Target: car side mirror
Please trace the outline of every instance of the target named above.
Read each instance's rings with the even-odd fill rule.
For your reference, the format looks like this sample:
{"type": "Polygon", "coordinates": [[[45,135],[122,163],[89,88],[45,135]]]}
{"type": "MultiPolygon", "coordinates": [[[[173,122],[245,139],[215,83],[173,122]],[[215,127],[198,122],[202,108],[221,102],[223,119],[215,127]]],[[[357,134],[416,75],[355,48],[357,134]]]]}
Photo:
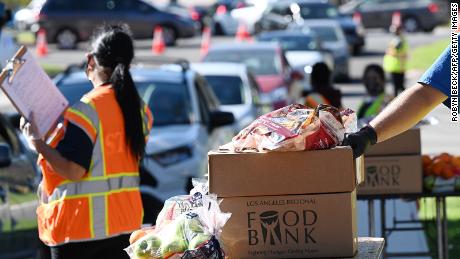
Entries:
{"type": "Polygon", "coordinates": [[[8,145],[4,144],[0,144],[0,168],[9,166],[11,163],[11,153],[10,148],[8,145]]]}
{"type": "Polygon", "coordinates": [[[233,113],[229,112],[219,111],[212,111],[210,114],[210,130],[212,130],[219,127],[233,124],[235,120],[233,113]]]}

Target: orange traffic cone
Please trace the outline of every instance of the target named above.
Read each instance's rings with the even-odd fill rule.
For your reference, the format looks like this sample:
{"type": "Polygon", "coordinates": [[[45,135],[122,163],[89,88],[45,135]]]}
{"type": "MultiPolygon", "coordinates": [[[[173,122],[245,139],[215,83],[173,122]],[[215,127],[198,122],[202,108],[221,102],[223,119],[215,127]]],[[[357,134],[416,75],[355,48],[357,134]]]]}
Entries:
{"type": "Polygon", "coordinates": [[[247,27],[244,23],[240,23],[240,24],[236,33],[236,38],[235,36],[236,41],[252,41],[252,38],[247,28],[247,27]]]}
{"type": "Polygon", "coordinates": [[[401,17],[401,13],[398,11],[397,11],[393,13],[391,23],[391,27],[392,27],[396,28],[401,26],[402,24],[401,17]]]}
{"type": "Polygon", "coordinates": [[[155,55],[160,55],[164,53],[165,49],[165,44],[163,36],[163,30],[161,26],[155,26],[153,35],[152,48],[152,53],[155,55]]]}
{"type": "Polygon", "coordinates": [[[42,28],[38,30],[36,41],[36,52],[37,56],[42,57],[46,56],[48,53],[49,52],[48,47],[46,36],[46,30],[42,28]]]}
{"type": "Polygon", "coordinates": [[[205,56],[208,53],[211,42],[211,31],[209,27],[207,25],[203,30],[202,36],[201,47],[201,56],[205,56]]]}
{"type": "Polygon", "coordinates": [[[353,18],[352,18],[355,23],[358,24],[362,24],[362,17],[360,12],[356,12],[353,14],[353,18]]]}

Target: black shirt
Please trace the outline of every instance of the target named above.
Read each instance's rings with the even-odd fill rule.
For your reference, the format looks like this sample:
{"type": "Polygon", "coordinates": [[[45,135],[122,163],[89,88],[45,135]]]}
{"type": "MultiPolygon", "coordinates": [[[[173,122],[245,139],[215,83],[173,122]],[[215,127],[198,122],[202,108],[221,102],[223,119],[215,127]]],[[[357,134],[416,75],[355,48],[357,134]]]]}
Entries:
{"type": "Polygon", "coordinates": [[[71,161],[76,163],[84,168],[88,171],[90,167],[93,150],[93,143],[89,137],[81,128],[70,122],[69,122],[67,126],[64,138],[60,141],[56,149],[62,156],[71,161]]]}

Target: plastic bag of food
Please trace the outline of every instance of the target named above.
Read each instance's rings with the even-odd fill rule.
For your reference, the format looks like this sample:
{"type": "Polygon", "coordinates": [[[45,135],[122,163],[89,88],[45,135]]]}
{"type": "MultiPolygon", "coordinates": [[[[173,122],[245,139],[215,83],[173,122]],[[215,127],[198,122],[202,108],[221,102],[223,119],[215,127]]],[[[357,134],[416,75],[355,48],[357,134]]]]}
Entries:
{"type": "Polygon", "coordinates": [[[351,110],[347,110],[341,113],[334,107],[327,105],[320,105],[314,109],[312,109],[300,104],[293,104],[261,116],[232,139],[233,141],[219,148],[222,150],[228,150],[237,152],[252,151],[283,151],[312,150],[333,148],[342,142],[346,131],[357,131],[351,126],[356,123],[354,114],[351,110]],[[346,119],[346,126],[342,119],[346,119]]]}
{"type": "Polygon", "coordinates": [[[218,240],[223,227],[230,217],[231,214],[221,212],[216,195],[210,195],[206,194],[207,188],[203,181],[194,181],[195,188],[191,191],[191,195],[184,195],[172,197],[165,202],[165,205],[158,217],[156,226],[139,230],[132,233],[130,240],[131,245],[125,250],[131,258],[145,259],[168,258],[195,258],[199,259],[224,258],[223,251],[218,240]]]}

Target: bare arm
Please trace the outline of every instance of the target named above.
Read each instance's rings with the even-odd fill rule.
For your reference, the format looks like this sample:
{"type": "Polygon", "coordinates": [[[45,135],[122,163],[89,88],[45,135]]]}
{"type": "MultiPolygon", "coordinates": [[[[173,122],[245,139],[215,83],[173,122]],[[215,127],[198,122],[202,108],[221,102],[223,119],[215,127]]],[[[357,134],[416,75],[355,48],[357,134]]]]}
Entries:
{"type": "Polygon", "coordinates": [[[69,160],[64,157],[56,150],[47,145],[44,141],[40,140],[33,140],[33,143],[36,148],[37,152],[41,154],[58,175],[70,180],[75,181],[80,179],[86,174],[86,169],[76,163],[69,160]]]}
{"type": "Polygon", "coordinates": [[[376,117],[370,123],[377,133],[377,142],[381,142],[405,131],[412,127],[421,120],[432,110],[438,105],[448,98],[448,97],[438,90],[428,85],[417,83],[417,84],[406,90],[398,96],[376,117]]]}

